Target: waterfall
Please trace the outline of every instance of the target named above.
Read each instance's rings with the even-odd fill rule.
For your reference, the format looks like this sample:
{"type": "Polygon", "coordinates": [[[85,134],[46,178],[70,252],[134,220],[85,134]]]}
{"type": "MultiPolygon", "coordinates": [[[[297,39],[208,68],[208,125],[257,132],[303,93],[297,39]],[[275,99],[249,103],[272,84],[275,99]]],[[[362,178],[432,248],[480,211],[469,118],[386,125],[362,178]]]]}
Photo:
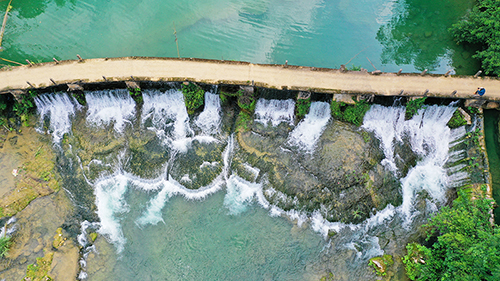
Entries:
{"type": "Polygon", "coordinates": [[[46,94],[38,96],[34,99],[40,119],[40,126],[42,131],[45,118],[49,118],[49,131],[52,135],[54,143],[58,144],[66,133],[71,132],[71,119],[75,114],[76,110],[80,108],[80,106],[75,99],[69,96],[65,93],[57,93],[53,94],[46,94]]]}
{"type": "Polygon", "coordinates": [[[126,90],[118,90],[112,90],[89,92],[86,94],[86,98],[88,107],[87,114],[87,123],[98,126],[108,125],[114,123],[114,130],[118,133],[123,132],[126,123],[131,123],[131,122],[135,115],[135,103],[126,90]]]}
{"type": "Polygon", "coordinates": [[[221,120],[221,104],[219,95],[211,92],[205,92],[205,106],[203,111],[197,118],[195,123],[202,131],[203,135],[213,135],[217,134],[220,130],[221,120]]]}
{"type": "Polygon", "coordinates": [[[330,107],[329,103],[325,102],[312,102],[311,104],[310,111],[305,117],[290,134],[288,142],[290,145],[295,146],[304,151],[308,153],[312,153],[317,143],[330,118],[330,107]]]}
{"type": "Polygon", "coordinates": [[[465,135],[465,130],[461,128],[452,131],[447,125],[456,108],[452,106],[428,106],[424,109],[420,109],[412,119],[408,120],[404,119],[405,107],[386,107],[378,105],[373,105],[365,117],[362,127],[367,130],[373,132],[380,139],[385,158],[382,162],[387,168],[399,175],[395,162],[396,156],[394,150],[395,144],[408,140],[412,151],[418,156],[419,160],[415,167],[411,168],[405,177],[401,179],[403,202],[401,206],[401,211],[406,218],[406,223],[410,222],[414,214],[413,202],[418,192],[425,190],[433,200],[444,203],[446,189],[450,187],[447,171],[444,167],[448,160],[450,145],[465,135]]]}
{"type": "Polygon", "coordinates": [[[259,122],[267,126],[269,122],[273,126],[277,126],[280,122],[285,122],[293,126],[294,118],[295,101],[291,99],[285,100],[278,100],[274,99],[270,100],[260,98],[257,102],[255,110],[255,121],[259,122]]]}

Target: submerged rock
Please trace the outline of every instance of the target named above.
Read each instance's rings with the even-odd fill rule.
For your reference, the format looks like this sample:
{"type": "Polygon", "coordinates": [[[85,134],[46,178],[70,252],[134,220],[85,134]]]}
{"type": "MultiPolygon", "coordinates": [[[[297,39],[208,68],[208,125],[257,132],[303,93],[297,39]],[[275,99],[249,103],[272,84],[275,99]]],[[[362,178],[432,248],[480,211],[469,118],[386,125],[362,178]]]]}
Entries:
{"type": "Polygon", "coordinates": [[[397,204],[401,202],[401,197],[398,191],[399,184],[392,174],[384,169],[379,163],[383,156],[374,137],[356,127],[338,121],[334,121],[329,123],[319,140],[314,153],[310,154],[295,151],[287,145],[285,135],[286,130],[276,130],[274,138],[266,137],[269,133],[258,126],[251,132],[239,133],[237,138],[241,149],[235,156],[233,162],[233,168],[240,174],[244,169],[243,164],[247,163],[261,170],[261,176],[265,173],[271,186],[280,193],[268,196],[271,202],[286,210],[293,209],[300,209],[309,212],[316,210],[321,210],[324,217],[332,221],[359,222],[368,217],[373,208],[382,209],[389,203],[397,204]],[[283,194],[289,198],[283,201],[283,194]]]}

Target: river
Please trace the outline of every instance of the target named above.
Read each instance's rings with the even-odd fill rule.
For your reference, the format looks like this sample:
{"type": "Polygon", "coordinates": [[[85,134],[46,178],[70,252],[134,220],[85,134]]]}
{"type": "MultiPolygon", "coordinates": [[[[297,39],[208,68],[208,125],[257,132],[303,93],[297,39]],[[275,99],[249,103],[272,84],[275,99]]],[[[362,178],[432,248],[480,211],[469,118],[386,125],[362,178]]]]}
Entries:
{"type": "MultiPolygon", "coordinates": [[[[6,29],[0,57],[24,63],[26,59],[36,62],[51,61],[53,57],[60,59],[76,59],[77,53],[84,58],[135,56],[177,57],[176,32],[179,55],[185,57],[247,61],[254,63],[269,63],[284,64],[287,59],[289,64],[319,67],[338,68],[342,64],[374,70],[374,66],[383,71],[398,71],[401,67],[405,73],[427,69],[433,73],[444,73],[452,68],[457,74],[474,74],[480,65],[470,57],[475,51],[455,45],[447,31],[474,3],[470,0],[442,0],[438,1],[412,0],[363,0],[359,1],[341,0],[336,1],[320,0],[244,0],[176,1],[154,0],[147,1],[49,0],[13,0],[6,29]]],[[[4,11],[8,1],[1,1],[0,9],[4,11]]]]}

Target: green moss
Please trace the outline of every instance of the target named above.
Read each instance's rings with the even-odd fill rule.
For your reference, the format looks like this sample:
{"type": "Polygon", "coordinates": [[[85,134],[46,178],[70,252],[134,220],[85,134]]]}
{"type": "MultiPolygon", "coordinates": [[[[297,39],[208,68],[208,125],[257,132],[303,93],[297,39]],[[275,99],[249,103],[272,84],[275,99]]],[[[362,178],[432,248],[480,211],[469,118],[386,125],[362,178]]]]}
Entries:
{"type": "Polygon", "coordinates": [[[52,244],[55,249],[60,248],[58,247],[62,246],[66,239],[63,236],[62,232],[62,228],[58,228],[56,231],[56,233],[53,238],[54,239],[52,244]]]}
{"type": "Polygon", "coordinates": [[[182,92],[184,96],[184,99],[188,114],[194,114],[194,112],[202,106],[204,102],[204,90],[199,86],[195,84],[190,82],[190,83],[182,85],[182,92]]]}
{"type": "Polygon", "coordinates": [[[461,126],[463,126],[467,124],[467,122],[463,116],[457,108],[452,117],[447,124],[451,129],[457,128],[461,126]]]}
{"type": "Polygon", "coordinates": [[[424,98],[420,98],[408,101],[406,105],[405,119],[408,120],[412,118],[416,113],[417,115],[418,110],[424,107],[424,102],[425,104],[426,97],[422,97],[424,98]]]}
{"type": "Polygon", "coordinates": [[[47,252],[44,257],[40,257],[36,259],[36,263],[28,265],[25,278],[22,280],[41,281],[46,281],[53,280],[48,274],[49,271],[52,263],[54,253],[52,252],[47,252]]]}
{"type": "Polygon", "coordinates": [[[237,91],[238,97],[238,105],[241,109],[249,114],[253,114],[256,104],[256,100],[254,96],[250,93],[248,93],[242,90],[237,91]]]}
{"type": "Polygon", "coordinates": [[[95,241],[97,238],[98,234],[94,232],[93,232],[89,234],[90,238],[91,238],[92,242],[96,242],[95,241]]]}

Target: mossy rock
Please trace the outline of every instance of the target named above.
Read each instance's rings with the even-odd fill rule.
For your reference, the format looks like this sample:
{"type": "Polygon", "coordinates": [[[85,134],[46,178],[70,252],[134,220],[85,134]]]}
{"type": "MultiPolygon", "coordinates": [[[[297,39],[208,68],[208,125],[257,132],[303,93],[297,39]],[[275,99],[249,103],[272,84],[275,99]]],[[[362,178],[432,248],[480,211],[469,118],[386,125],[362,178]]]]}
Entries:
{"type": "Polygon", "coordinates": [[[55,249],[56,249],[63,245],[66,239],[63,237],[62,228],[58,228],[56,231],[56,235],[53,236],[54,240],[52,244],[55,249]]]}
{"type": "Polygon", "coordinates": [[[387,273],[387,267],[393,265],[391,264],[395,264],[391,255],[384,255],[381,257],[375,257],[370,259],[369,261],[369,265],[373,267],[377,275],[381,276],[385,276],[387,273]]]}
{"type": "Polygon", "coordinates": [[[98,234],[94,232],[93,232],[89,234],[89,236],[92,242],[96,242],[95,241],[97,238],[98,234]]]}

